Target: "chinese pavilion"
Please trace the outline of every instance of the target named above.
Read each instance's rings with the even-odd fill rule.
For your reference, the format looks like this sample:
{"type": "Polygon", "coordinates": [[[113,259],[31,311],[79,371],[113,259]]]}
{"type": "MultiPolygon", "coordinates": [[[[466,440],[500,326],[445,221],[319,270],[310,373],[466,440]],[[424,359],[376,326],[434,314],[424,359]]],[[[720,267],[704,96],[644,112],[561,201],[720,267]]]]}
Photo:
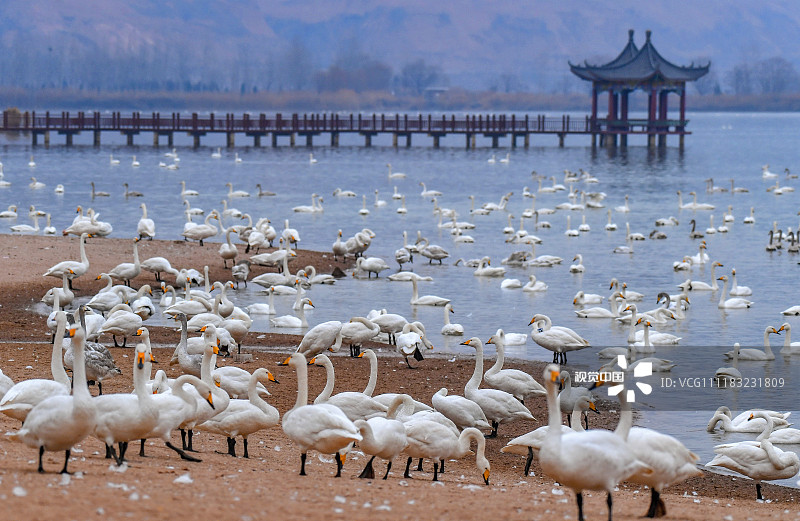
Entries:
{"type": "Polygon", "coordinates": [[[626,146],[628,134],[647,134],[649,146],[655,146],[657,135],[659,147],[666,145],[666,135],[679,135],[679,146],[683,146],[684,135],[689,133],[685,129],[688,122],[685,118],[686,98],[686,83],[697,80],[708,72],[711,63],[701,66],[678,66],[664,59],[651,42],[651,31],[646,31],[646,41],[639,50],[633,40],[634,31],[629,29],[629,40],[620,54],[613,60],[603,65],[575,65],[569,63],[572,72],[580,78],[592,82],[592,103],[591,124],[593,145],[598,134],[602,145],[615,146],[619,135],[621,146],[626,146]],[[648,119],[629,119],[628,114],[628,94],[638,89],[648,93],[648,119]],[[680,97],[679,119],[675,120],[668,119],[668,95],[672,92],[680,97]],[[598,94],[608,91],[608,113],[606,118],[598,118],[598,94]]]}

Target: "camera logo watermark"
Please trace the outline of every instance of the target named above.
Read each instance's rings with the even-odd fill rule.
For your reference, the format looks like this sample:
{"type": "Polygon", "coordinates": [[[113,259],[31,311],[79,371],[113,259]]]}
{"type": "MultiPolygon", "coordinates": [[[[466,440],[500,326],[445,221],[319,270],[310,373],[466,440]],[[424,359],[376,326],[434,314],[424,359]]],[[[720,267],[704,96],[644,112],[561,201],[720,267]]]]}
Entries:
{"type": "MultiPolygon", "coordinates": [[[[626,400],[630,403],[635,402],[635,389],[631,388],[626,388],[625,381],[625,375],[628,369],[628,363],[625,355],[618,355],[616,365],[620,367],[622,371],[603,370],[601,371],[577,371],[575,374],[575,383],[582,383],[586,382],[612,384],[608,389],[608,396],[616,396],[621,392],[626,391],[626,400]]],[[[652,362],[637,362],[633,368],[633,378],[637,379],[647,377],[652,375],[652,362]]],[[[652,392],[652,386],[643,382],[635,382],[634,387],[639,389],[644,395],[650,395],[652,392]]]]}

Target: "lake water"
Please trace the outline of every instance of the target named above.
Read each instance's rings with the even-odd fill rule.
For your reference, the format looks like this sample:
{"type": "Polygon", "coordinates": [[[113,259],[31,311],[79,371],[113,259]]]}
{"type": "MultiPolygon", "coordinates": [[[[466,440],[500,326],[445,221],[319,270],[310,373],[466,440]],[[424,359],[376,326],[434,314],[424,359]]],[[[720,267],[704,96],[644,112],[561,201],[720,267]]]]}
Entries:
{"type": "MultiPolygon", "coordinates": [[[[308,312],[309,323],[348,319],[382,308],[423,322],[438,352],[469,353],[459,342],[474,335],[485,341],[499,328],[516,333],[529,333],[527,324],[536,312],[550,316],[554,324],[571,327],[591,341],[593,348],[571,353],[568,361],[577,370],[598,370],[597,349],[626,345],[627,328],[606,319],[579,319],[571,300],[579,290],[609,296],[609,281],[615,277],[646,297],[639,308],[654,309],[658,292],[678,293],[676,285],[688,278],[710,282],[710,263],[689,272],[674,272],[671,263],[698,252],[698,240],[689,239],[690,221],[695,218],[698,230],[705,231],[713,214],[715,226],[723,225],[723,214],[730,204],[736,221],[726,224],[731,231],[705,236],[711,260],[722,262],[717,277],[736,267],[738,282],[753,289],[751,310],[719,310],[719,292],[692,292],[687,318],[656,329],[683,337],[679,345],[659,347],[657,355],[679,364],[671,372],[644,379],[653,385],[652,395],[636,395],[647,425],[675,434],[707,461],[721,437],[704,432],[712,410],[725,403],[735,411],[752,407],[798,410],[792,399],[800,377],[800,356],[780,356],[771,362],[740,362],[739,368],[755,387],[744,389],[681,388],[682,379],[711,378],[716,368],[729,365],[721,355],[739,341],[743,347],[761,346],[765,326],[779,327],[785,321],[800,331],[800,319],[780,315],[781,310],[800,303],[796,288],[798,257],[785,251],[766,252],[773,221],[781,230],[798,229],[798,193],[776,195],[765,190],[776,181],[762,179],[762,164],[778,174],[781,186],[800,185],[782,172],[796,161],[798,114],[692,114],[684,151],[674,146],[658,150],[646,149],[643,137],[630,137],[628,150],[591,149],[588,137],[568,136],[565,148],[558,148],[556,137],[533,137],[531,148],[491,150],[488,140],[478,141],[479,149],[464,150],[462,136],[445,137],[439,150],[419,136],[411,148],[391,148],[389,136],[374,138],[372,148],[362,148],[362,138],[342,136],[341,147],[254,148],[240,136],[238,149],[225,150],[222,136],[205,136],[202,148],[193,149],[188,137],[175,135],[180,170],[158,167],[168,149],[149,146],[150,134],[137,137],[144,146],[126,147],[122,136],[103,135],[103,147],[91,147],[91,134],[76,137],[76,146],[67,148],[54,134],[50,148],[30,148],[30,137],[0,138],[0,160],[11,187],[0,189],[0,206],[19,205],[21,218],[0,222],[0,231],[7,234],[9,225],[28,222],[23,210],[32,204],[53,215],[53,225],[60,230],[71,224],[76,206],[92,207],[114,225],[113,237],[134,237],[142,199],[123,197],[123,182],[144,193],[150,217],[155,220],[157,239],[179,239],[185,221],[180,193],[180,180],[202,195],[190,198],[192,206],[221,209],[229,181],[238,189],[255,192],[257,182],[278,196],[229,199],[230,205],[257,218],[267,216],[280,232],[286,218],[301,234],[301,248],[328,251],[341,228],[346,239],[366,226],[376,234],[367,254],[384,258],[396,272],[394,251],[401,247],[404,229],[413,243],[418,232],[451,253],[442,266],[428,264],[426,258],[416,255],[412,270],[435,281],[420,283],[420,293],[449,297],[456,312],[450,317],[465,327],[465,338],[441,336],[443,309],[410,305],[411,284],[386,280],[387,271],[377,280],[347,278],[309,291],[316,308],[308,312]],[[511,253],[529,246],[505,243],[509,213],[518,228],[520,215],[532,202],[522,196],[524,186],[537,195],[536,208],[551,208],[568,200],[566,192],[538,193],[532,170],[564,183],[564,170],[585,169],[600,181],[596,184],[574,183],[575,189],[606,192],[605,208],[558,212],[544,217],[553,227],[536,229],[533,220],[526,220],[525,229],[543,239],[535,253],[562,256],[564,263],[553,268],[506,268],[506,277],[527,281],[529,273],[550,285],[546,292],[533,294],[499,287],[503,278],[482,278],[454,260],[490,256],[494,267],[511,253]],[[459,220],[474,222],[474,244],[456,244],[448,230],[440,230],[431,199],[422,197],[420,182],[442,193],[437,204],[458,211],[459,220]],[[625,227],[648,236],[657,218],[675,216],[681,225],[661,228],[669,238],[634,242],[634,255],[612,254],[613,248],[625,244],[625,227]],[[470,216],[470,194],[477,203],[498,202],[506,192],[513,192],[506,209],[486,216],[470,216]],[[698,193],[698,201],[713,204],[714,211],[686,211],[678,208],[677,191],[698,193]],[[294,213],[292,207],[310,204],[312,192],[324,196],[324,213],[294,213]],[[612,212],[618,231],[605,232],[607,209],[622,205],[628,194],[630,213],[612,212]],[[707,193],[705,180],[711,176],[719,187],[748,187],[749,193],[707,193]],[[568,215],[576,229],[584,215],[592,230],[577,237],[565,236],[568,215]],[[575,254],[582,254],[586,272],[572,275],[568,268],[575,254]],[[400,201],[391,198],[394,189],[406,196],[407,215],[397,214],[400,201]],[[90,180],[112,197],[90,199],[90,180]],[[357,192],[357,198],[333,198],[336,187],[357,192]],[[387,178],[387,163],[408,177],[397,180],[387,178]],[[28,189],[31,175],[47,185],[43,190],[28,189]],[[755,210],[755,224],[742,223],[752,206],[755,210]],[[362,194],[366,194],[369,215],[361,217],[362,194]],[[386,206],[374,207],[375,189],[386,206]],[[210,157],[219,145],[223,148],[221,160],[210,157]],[[665,388],[661,376],[672,376],[672,387],[665,388]],[[58,183],[65,185],[63,195],[53,193],[58,183]],[[134,153],[141,167],[130,166],[134,153]],[[37,167],[27,167],[32,153],[37,167]],[[109,154],[121,161],[112,167],[109,154]],[[234,150],[243,161],[234,163],[234,150]],[[310,150],[318,162],[309,163],[310,150]],[[508,151],[509,162],[499,163],[508,151]],[[498,162],[487,162],[494,152],[498,162]]],[[[552,354],[529,341],[523,346],[508,346],[509,356],[550,361],[552,354]]],[[[233,296],[238,306],[262,299],[253,285],[233,296]]],[[[279,314],[290,313],[293,298],[277,298],[279,314]]],[[[253,330],[266,331],[270,326],[266,320],[256,320],[253,330]]],[[[784,336],[771,336],[772,344],[782,344],[784,336]]]]}

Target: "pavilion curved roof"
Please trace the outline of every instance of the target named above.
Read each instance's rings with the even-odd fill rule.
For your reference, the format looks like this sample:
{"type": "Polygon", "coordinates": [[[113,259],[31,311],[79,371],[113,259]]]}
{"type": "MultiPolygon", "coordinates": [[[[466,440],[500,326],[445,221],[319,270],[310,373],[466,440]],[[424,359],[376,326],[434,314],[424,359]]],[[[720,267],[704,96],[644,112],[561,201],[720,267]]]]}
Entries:
{"type": "Polygon", "coordinates": [[[637,50],[633,40],[633,31],[629,30],[629,42],[618,57],[603,65],[591,65],[585,62],[581,65],[569,64],[572,72],[580,78],[590,81],[625,82],[642,82],[657,78],[669,81],[677,81],[681,82],[697,80],[708,72],[711,62],[703,66],[678,66],[665,59],[655,48],[651,41],[651,31],[646,31],[646,41],[642,48],[637,50]]]}

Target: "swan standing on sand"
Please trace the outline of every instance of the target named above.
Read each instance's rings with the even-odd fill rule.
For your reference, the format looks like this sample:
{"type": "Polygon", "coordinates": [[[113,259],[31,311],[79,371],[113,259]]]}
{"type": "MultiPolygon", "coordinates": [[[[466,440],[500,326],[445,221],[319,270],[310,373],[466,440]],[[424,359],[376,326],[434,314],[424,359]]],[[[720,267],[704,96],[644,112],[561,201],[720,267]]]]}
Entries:
{"type": "Polygon", "coordinates": [[[475,402],[481,407],[492,426],[492,433],[487,437],[496,437],[499,424],[523,419],[528,420],[535,420],[528,409],[510,393],[497,389],[478,389],[483,377],[483,345],[479,338],[474,337],[460,344],[472,346],[476,351],[476,359],[475,368],[472,376],[465,386],[465,397],[475,402]]]}
{"type": "Polygon", "coordinates": [[[505,334],[502,329],[498,329],[496,333],[490,337],[487,343],[495,345],[497,354],[496,362],[491,368],[484,373],[484,381],[491,387],[507,392],[524,404],[525,400],[531,397],[545,395],[545,388],[535,380],[532,376],[525,372],[515,369],[503,369],[505,358],[505,334]]]}
{"type": "Polygon", "coordinates": [[[30,379],[19,382],[10,388],[0,399],[0,412],[10,417],[24,422],[29,412],[42,401],[52,396],[60,395],[65,396],[70,395],[71,383],[62,363],[62,347],[67,320],[66,315],[63,311],[58,311],[55,316],[56,326],[51,358],[51,373],[54,379],[30,379]]]}
{"type": "Polygon", "coordinates": [[[549,317],[541,314],[537,314],[530,320],[529,325],[535,325],[531,332],[531,339],[540,346],[553,352],[553,363],[567,364],[566,353],[569,351],[578,350],[590,347],[590,343],[571,329],[561,326],[553,326],[549,317]]]}
{"type": "Polygon", "coordinates": [[[320,404],[308,405],[308,383],[306,358],[301,353],[295,353],[291,357],[288,364],[297,372],[298,388],[297,397],[294,407],[285,413],[282,420],[282,427],[285,434],[294,442],[299,445],[301,456],[301,466],[300,475],[306,475],[305,464],[308,451],[313,449],[325,454],[336,454],[337,472],[336,477],[340,477],[344,459],[340,452],[354,442],[358,442],[363,439],[358,429],[339,408],[328,404],[320,404]]]}
{"type": "Polygon", "coordinates": [[[130,287],[130,281],[141,274],[141,266],[138,253],[138,241],[140,240],[138,237],[134,239],[134,263],[120,263],[109,271],[108,274],[112,279],[123,281],[125,285],[130,287]]]}
{"type": "Polygon", "coordinates": [[[539,454],[540,463],[544,474],[575,491],[578,505],[578,519],[583,521],[583,490],[603,490],[607,492],[607,504],[611,521],[612,503],[612,494],[618,483],[639,472],[646,471],[650,468],[632,454],[624,439],[613,432],[596,429],[588,431],[563,434],[561,428],[560,411],[556,394],[556,383],[559,379],[559,368],[554,365],[548,365],[544,372],[549,418],[548,431],[539,454]],[[587,461],[593,462],[587,466],[587,461]]]}
{"type": "Polygon", "coordinates": [[[368,420],[374,417],[385,417],[388,411],[387,407],[366,394],[361,392],[343,392],[335,395],[331,395],[335,385],[335,371],[332,363],[326,355],[320,354],[313,358],[314,365],[326,367],[326,384],[323,390],[314,400],[314,404],[320,404],[324,403],[336,406],[352,421],[360,419],[368,420]]]}
{"type": "Polygon", "coordinates": [[[38,471],[43,474],[42,457],[45,451],[65,451],[65,461],[61,473],[68,474],[68,464],[73,446],[91,434],[95,424],[95,410],[93,400],[88,390],[84,360],[84,331],[80,328],[72,328],[70,332],[75,353],[75,365],[72,395],[51,397],[42,401],[29,412],[21,429],[16,432],[7,435],[12,441],[20,441],[32,448],[37,448],[39,456],[38,471]]]}
{"type": "Polygon", "coordinates": [[[277,382],[272,373],[265,368],[257,368],[249,378],[247,394],[248,399],[232,399],[222,412],[203,423],[197,426],[198,430],[224,435],[227,437],[228,454],[235,457],[235,436],[242,436],[243,442],[243,458],[249,458],[248,447],[248,435],[276,426],[280,418],[279,411],[259,396],[258,383],[277,382]]]}
{"type": "Polygon", "coordinates": [[[357,420],[353,423],[358,429],[363,438],[358,445],[364,453],[372,456],[359,476],[366,479],[374,479],[374,469],[372,464],[376,456],[387,461],[387,468],[383,478],[385,481],[392,466],[392,460],[400,454],[406,447],[408,443],[404,424],[398,420],[394,419],[397,409],[405,400],[412,401],[409,395],[397,395],[393,401],[387,412],[387,418],[375,417],[368,420],[357,420]]]}
{"type": "Polygon", "coordinates": [[[448,395],[448,388],[442,388],[433,395],[431,402],[436,411],[440,412],[453,422],[459,430],[463,430],[467,428],[489,429],[491,427],[483,411],[477,403],[464,397],[455,395],[448,395]]]}

